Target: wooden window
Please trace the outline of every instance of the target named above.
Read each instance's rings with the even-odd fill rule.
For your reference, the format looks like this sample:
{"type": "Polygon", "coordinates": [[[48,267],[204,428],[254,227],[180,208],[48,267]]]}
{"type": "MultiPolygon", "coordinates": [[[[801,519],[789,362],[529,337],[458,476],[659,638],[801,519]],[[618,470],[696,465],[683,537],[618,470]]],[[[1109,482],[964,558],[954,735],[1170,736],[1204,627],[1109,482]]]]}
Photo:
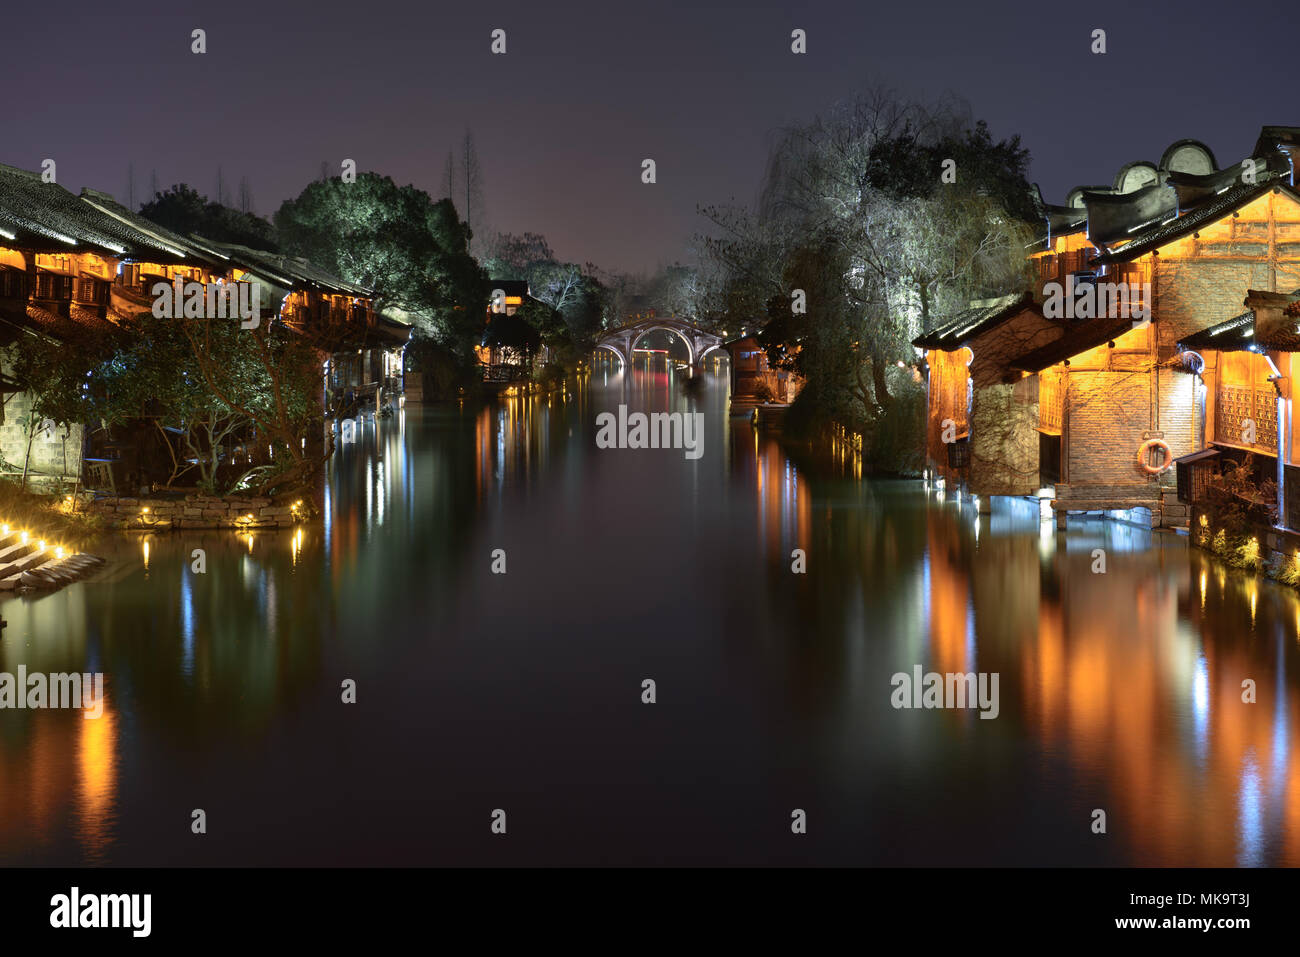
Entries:
{"type": "Polygon", "coordinates": [[[27,286],[25,272],[11,269],[0,269],[0,297],[6,298],[27,299],[27,286]]]}
{"type": "Polygon", "coordinates": [[[46,273],[38,273],[37,280],[37,290],[36,299],[70,299],[72,295],[72,277],[46,273]]]}

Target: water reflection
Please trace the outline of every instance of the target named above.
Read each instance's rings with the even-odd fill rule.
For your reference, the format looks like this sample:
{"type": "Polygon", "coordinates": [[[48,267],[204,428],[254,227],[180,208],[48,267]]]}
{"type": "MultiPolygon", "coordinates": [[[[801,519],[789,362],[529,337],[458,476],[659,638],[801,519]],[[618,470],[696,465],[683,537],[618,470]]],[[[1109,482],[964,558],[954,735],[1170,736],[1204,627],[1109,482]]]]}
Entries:
{"type": "Polygon", "coordinates": [[[848,457],[830,474],[727,411],[725,376],[688,393],[682,369],[660,359],[628,371],[605,361],[565,394],[506,396],[487,406],[412,408],[362,428],[332,461],[323,523],[294,530],[111,537],[100,550],[114,559],[101,580],[40,597],[4,599],[0,671],[105,671],[108,689],[102,719],[54,711],[0,711],[0,863],[474,863],[481,851],[456,821],[502,792],[539,821],[577,814],[592,834],[573,823],[509,852],[513,863],[625,862],[1300,865],[1300,770],[1289,745],[1300,707],[1296,593],[1228,569],[1173,536],[1109,522],[1080,522],[1060,532],[1033,501],[994,500],[992,514],[913,482],[861,481],[848,457]],[[704,455],[594,448],[595,416],[622,404],[641,411],[704,411],[704,455]],[[981,721],[974,711],[893,710],[889,677],[917,666],[935,672],[999,672],[1000,717],[981,721]],[[796,798],[835,824],[796,850],[768,838],[770,818],[796,798]],[[177,843],[175,829],[199,794],[235,826],[220,844],[177,843]],[[671,692],[672,708],[651,724],[621,696],[649,673],[671,692]],[[415,813],[449,824],[412,837],[404,822],[415,813]],[[361,704],[351,711],[339,702],[342,679],[355,679],[361,704]],[[593,824],[608,807],[631,809],[620,826],[593,824]],[[1106,838],[1089,833],[1092,808],[1108,811],[1106,838]],[[491,574],[489,553],[508,551],[509,575],[491,574]],[[1245,680],[1254,681],[1257,704],[1241,700],[1245,680]],[[794,549],[804,550],[805,573],[792,569],[794,549]]]}
{"type": "Polygon", "coordinates": [[[1300,793],[1287,733],[1296,713],[1295,593],[1216,566],[1171,536],[1104,523],[1084,523],[1064,535],[1052,528],[1053,547],[1044,563],[1012,519],[994,514],[989,524],[1003,533],[979,540],[965,532],[952,506],[927,513],[931,647],[923,664],[937,672],[978,670],[969,653],[969,635],[975,631],[984,669],[1001,671],[1003,689],[1020,688],[1002,707],[1005,718],[1023,722],[1037,749],[1068,759],[1068,785],[1088,806],[1104,808],[1130,850],[1124,857],[1143,863],[1293,865],[1300,862],[1294,836],[1300,828],[1300,793]],[[1242,681],[1250,678],[1259,689],[1259,704],[1243,703],[1242,681]],[[1104,574],[1093,571],[1095,548],[1105,548],[1110,561],[1104,574]]]}

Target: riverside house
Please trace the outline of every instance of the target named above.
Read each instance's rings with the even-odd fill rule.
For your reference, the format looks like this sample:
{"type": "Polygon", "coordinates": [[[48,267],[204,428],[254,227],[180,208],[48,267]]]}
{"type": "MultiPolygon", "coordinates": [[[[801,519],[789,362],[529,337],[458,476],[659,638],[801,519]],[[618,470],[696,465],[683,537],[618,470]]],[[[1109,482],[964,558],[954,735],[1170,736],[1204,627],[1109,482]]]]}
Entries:
{"type": "MultiPolygon", "coordinates": [[[[171,232],[121,205],[108,194],[86,188],[78,196],[32,172],[0,164],[0,346],[20,345],[26,337],[39,336],[73,347],[110,331],[129,316],[152,309],[155,283],[259,283],[263,321],[282,320],[310,335],[327,324],[342,333],[331,337],[341,351],[322,355],[324,405],[331,382],[378,394],[401,391],[401,356],[410,328],[376,314],[371,291],[342,281],[306,262],[171,232]]],[[[131,484],[144,472],[138,448],[122,447],[90,424],[59,427],[54,422],[29,422],[30,399],[9,368],[0,368],[0,472],[26,475],[33,484],[81,482],[115,490],[119,483],[131,484]]]]}
{"type": "MultiPolygon", "coordinates": [[[[937,474],[980,496],[1023,493],[1036,484],[1061,521],[1071,512],[1098,513],[1150,525],[1177,526],[1188,522],[1188,505],[1177,496],[1175,459],[1205,449],[1207,413],[1214,415],[1197,358],[1179,349],[1179,342],[1239,315],[1248,290],[1283,291],[1300,287],[1300,194],[1292,181],[1300,128],[1265,127],[1247,159],[1220,169],[1210,149],[1193,140],[1171,144],[1158,163],[1136,162],[1123,166],[1110,185],[1072,189],[1064,206],[1040,205],[1045,233],[1028,252],[1038,281],[1031,296],[1050,327],[1019,320],[1033,335],[1022,350],[1000,352],[991,375],[1019,391],[1019,401],[988,422],[972,421],[974,384],[970,369],[964,378],[953,357],[975,334],[989,336],[989,325],[958,335],[956,316],[914,341],[929,352],[931,428],[926,450],[937,474]],[[1067,319],[1044,307],[1062,288],[1088,295],[1093,287],[1121,287],[1134,294],[1099,311],[1077,310],[1067,319]],[[965,426],[971,454],[950,453],[933,421],[939,409],[965,426]],[[974,449],[1002,446],[996,435],[984,442],[983,429],[1008,432],[1017,438],[993,456],[994,469],[975,467],[974,449]],[[1023,419],[1036,417],[1038,436],[1037,484],[1032,474],[1032,442],[1024,441],[1023,419]],[[998,474],[1022,477],[1011,485],[994,477],[998,474]]],[[[1013,318],[1004,313],[986,318],[994,327],[1013,318]]]]}
{"type": "Polygon", "coordinates": [[[1178,344],[1195,367],[1205,411],[1200,450],[1178,461],[1180,498],[1194,509],[1205,504],[1205,480],[1228,465],[1241,463],[1249,456],[1254,465],[1255,484],[1262,489],[1271,483],[1275,490],[1273,500],[1259,503],[1276,509],[1275,527],[1300,534],[1300,444],[1297,440],[1293,415],[1293,388],[1300,369],[1300,289],[1285,293],[1251,289],[1245,300],[1246,312],[1185,338],[1178,344]]]}

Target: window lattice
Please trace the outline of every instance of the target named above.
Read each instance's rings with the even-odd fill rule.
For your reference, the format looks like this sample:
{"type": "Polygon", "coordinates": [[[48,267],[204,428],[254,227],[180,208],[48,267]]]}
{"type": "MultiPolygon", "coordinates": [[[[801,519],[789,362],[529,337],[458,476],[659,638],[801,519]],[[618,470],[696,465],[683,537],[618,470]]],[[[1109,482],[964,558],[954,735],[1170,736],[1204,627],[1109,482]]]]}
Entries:
{"type": "Polygon", "coordinates": [[[1234,444],[1251,445],[1274,452],[1277,445],[1276,395],[1273,389],[1259,389],[1237,386],[1221,386],[1216,414],[1216,434],[1220,440],[1234,444]],[[1249,435],[1248,420],[1254,423],[1254,442],[1248,442],[1249,435]]]}

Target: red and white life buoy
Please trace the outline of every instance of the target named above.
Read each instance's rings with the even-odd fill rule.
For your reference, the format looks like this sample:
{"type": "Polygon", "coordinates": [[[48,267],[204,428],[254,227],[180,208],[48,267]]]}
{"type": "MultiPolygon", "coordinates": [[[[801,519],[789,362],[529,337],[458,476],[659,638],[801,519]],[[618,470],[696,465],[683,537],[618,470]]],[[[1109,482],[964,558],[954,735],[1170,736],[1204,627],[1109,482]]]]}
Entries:
{"type": "Polygon", "coordinates": [[[1137,464],[1145,470],[1148,474],[1155,475],[1161,474],[1171,466],[1174,458],[1168,444],[1161,440],[1153,439],[1145,442],[1140,446],[1137,455],[1137,464]],[[1151,448],[1159,448],[1162,453],[1162,460],[1160,466],[1153,466],[1149,464],[1148,453],[1151,448]]]}

